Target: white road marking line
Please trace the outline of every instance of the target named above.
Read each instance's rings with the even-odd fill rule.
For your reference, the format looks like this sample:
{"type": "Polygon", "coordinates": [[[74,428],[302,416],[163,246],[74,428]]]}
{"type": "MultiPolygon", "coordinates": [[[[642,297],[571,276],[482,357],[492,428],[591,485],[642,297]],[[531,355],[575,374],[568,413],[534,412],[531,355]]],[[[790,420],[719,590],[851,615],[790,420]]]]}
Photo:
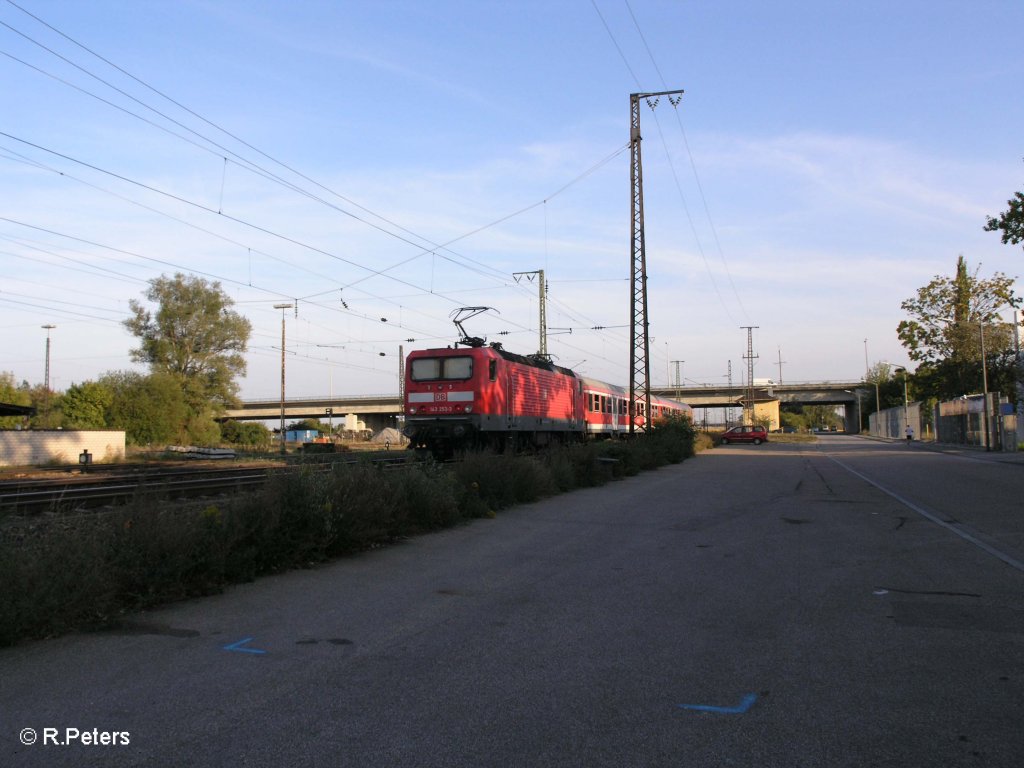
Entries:
{"type": "Polygon", "coordinates": [[[900,495],[886,488],[870,478],[829,454],[824,454],[831,460],[850,473],[866,482],[920,515],[934,523],[954,533],[958,536],[994,556],[1017,570],[1024,572],[1024,563],[979,539],[963,530],[959,526],[946,522],[933,513],[917,505],[900,495]]]}

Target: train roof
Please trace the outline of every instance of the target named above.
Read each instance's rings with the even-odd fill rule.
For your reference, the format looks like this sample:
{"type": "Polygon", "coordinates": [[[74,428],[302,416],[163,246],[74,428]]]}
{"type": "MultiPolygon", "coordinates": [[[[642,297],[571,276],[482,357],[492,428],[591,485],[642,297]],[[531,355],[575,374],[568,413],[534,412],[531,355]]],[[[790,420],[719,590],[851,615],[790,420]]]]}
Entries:
{"type": "MultiPolygon", "coordinates": [[[[586,388],[603,391],[624,398],[628,398],[629,392],[628,387],[614,385],[587,377],[579,377],[586,388]]],[[[684,407],[688,408],[689,406],[681,401],[652,394],[651,398],[652,402],[659,403],[669,402],[684,407]]]]}
{"type": "MultiPolygon", "coordinates": [[[[604,391],[622,398],[628,398],[629,392],[628,388],[579,375],[570,369],[557,365],[550,361],[535,355],[521,355],[506,350],[498,343],[493,343],[485,346],[459,346],[421,350],[414,350],[410,355],[427,355],[441,353],[448,355],[471,353],[478,350],[497,355],[508,361],[532,367],[559,373],[580,380],[586,388],[604,391]]],[[[684,403],[675,399],[652,395],[652,402],[670,402],[683,407],[690,407],[684,403]]]]}
{"type": "Polygon", "coordinates": [[[446,356],[461,354],[470,354],[480,350],[486,354],[497,355],[508,361],[535,368],[559,373],[574,378],[580,378],[574,371],[556,364],[537,355],[522,355],[505,350],[500,343],[492,343],[485,346],[469,345],[411,351],[409,356],[415,355],[419,356],[443,353],[446,356]]]}
{"type": "Polygon", "coordinates": [[[575,372],[570,369],[554,364],[554,363],[539,356],[525,356],[510,352],[500,347],[492,347],[491,348],[504,359],[521,364],[563,374],[575,378],[579,378],[575,372]]]}

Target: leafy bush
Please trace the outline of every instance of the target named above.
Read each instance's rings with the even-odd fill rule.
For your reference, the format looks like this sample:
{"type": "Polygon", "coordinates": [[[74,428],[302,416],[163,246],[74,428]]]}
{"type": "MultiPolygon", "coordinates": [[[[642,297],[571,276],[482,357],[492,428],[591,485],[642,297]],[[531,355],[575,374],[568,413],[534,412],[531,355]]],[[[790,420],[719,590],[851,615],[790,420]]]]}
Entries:
{"type": "Polygon", "coordinates": [[[264,424],[248,422],[241,422],[234,420],[227,420],[221,424],[221,438],[227,443],[252,449],[265,450],[271,446],[273,435],[264,424]]]}
{"type": "Polygon", "coordinates": [[[124,613],[171,600],[220,591],[224,586],[293,567],[307,567],[323,560],[477,517],[492,515],[498,510],[576,488],[592,486],[692,455],[695,434],[687,422],[667,423],[633,440],[561,446],[536,457],[472,453],[457,465],[410,462],[393,469],[367,462],[326,465],[307,464],[273,475],[260,492],[235,496],[215,505],[171,503],[142,494],[121,510],[68,517],[4,521],[0,548],[0,645],[114,622],[124,613]]]}

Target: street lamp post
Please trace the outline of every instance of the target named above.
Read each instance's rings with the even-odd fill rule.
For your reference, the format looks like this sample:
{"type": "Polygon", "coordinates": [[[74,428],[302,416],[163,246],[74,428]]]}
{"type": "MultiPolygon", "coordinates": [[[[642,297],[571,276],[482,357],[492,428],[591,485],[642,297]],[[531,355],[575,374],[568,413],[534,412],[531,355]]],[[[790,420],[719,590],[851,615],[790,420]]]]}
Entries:
{"type": "Polygon", "coordinates": [[[285,329],[285,310],[293,307],[293,303],[281,303],[273,305],[274,309],[282,309],[281,324],[281,379],[280,402],[280,451],[283,456],[286,452],[285,411],[285,329]]]}
{"type": "Polygon", "coordinates": [[[985,447],[985,451],[991,451],[990,418],[989,395],[988,391],[987,370],[987,363],[984,332],[984,321],[979,321],[983,382],[983,409],[984,425],[985,447]]]}
{"type": "MultiPolygon", "coordinates": [[[[867,381],[870,374],[870,367],[868,361],[867,338],[864,339],[865,357],[865,381],[867,381]]],[[[880,396],[878,378],[876,374],[875,378],[876,402],[876,413],[880,412],[880,396]]]]}
{"type": "Polygon", "coordinates": [[[47,331],[45,358],[44,387],[44,411],[46,414],[48,427],[50,389],[50,361],[51,339],[50,332],[58,326],[51,324],[45,324],[40,327],[47,331]]]}

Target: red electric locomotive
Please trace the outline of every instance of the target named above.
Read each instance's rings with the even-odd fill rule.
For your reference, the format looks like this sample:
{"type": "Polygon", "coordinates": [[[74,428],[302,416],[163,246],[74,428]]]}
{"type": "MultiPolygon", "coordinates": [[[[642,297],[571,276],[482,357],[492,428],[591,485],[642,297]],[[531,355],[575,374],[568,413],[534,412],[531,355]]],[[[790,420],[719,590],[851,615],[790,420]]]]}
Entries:
{"type": "Polygon", "coordinates": [[[459,447],[493,447],[501,449],[510,443],[515,447],[527,444],[543,445],[554,440],[574,438],[584,433],[584,412],[581,382],[572,371],[542,360],[512,354],[495,345],[425,350],[409,353],[406,364],[405,397],[406,433],[414,446],[430,448],[436,453],[446,454],[459,447]]]}

